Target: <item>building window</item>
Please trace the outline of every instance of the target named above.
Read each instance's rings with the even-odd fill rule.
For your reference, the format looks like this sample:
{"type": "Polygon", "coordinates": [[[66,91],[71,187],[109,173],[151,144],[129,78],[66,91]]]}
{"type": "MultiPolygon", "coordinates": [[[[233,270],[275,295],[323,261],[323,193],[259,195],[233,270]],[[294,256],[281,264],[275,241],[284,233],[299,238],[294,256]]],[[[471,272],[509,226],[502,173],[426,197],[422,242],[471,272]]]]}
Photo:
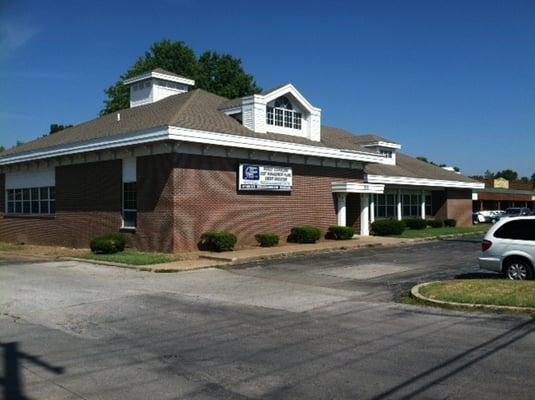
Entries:
{"type": "Polygon", "coordinates": [[[396,218],[396,194],[377,194],[376,197],[375,213],[377,218],[396,218]]]}
{"type": "Polygon", "coordinates": [[[426,216],[431,216],[433,215],[432,206],[432,198],[431,194],[426,194],[425,197],[425,210],[426,216]]]}
{"type": "Polygon", "coordinates": [[[283,96],[275,100],[274,107],[266,106],[266,121],[268,125],[283,126],[287,128],[295,129],[300,130],[302,126],[302,114],[294,110],[292,104],[287,98],[283,96]]]}
{"type": "Polygon", "coordinates": [[[275,108],[275,125],[278,126],[283,126],[283,114],[284,110],[277,108],[275,108]]]}
{"type": "Polygon", "coordinates": [[[38,215],[51,215],[56,213],[55,187],[32,187],[34,188],[11,189],[7,189],[7,214],[38,215]]]}
{"type": "Polygon", "coordinates": [[[379,148],[378,153],[388,158],[392,158],[392,154],[393,154],[391,150],[380,149],[379,148]]]}
{"type": "Polygon", "coordinates": [[[268,105],[267,110],[267,121],[266,121],[268,125],[273,125],[274,123],[274,114],[273,107],[269,107],[268,105]]]}
{"type": "Polygon", "coordinates": [[[137,193],[136,182],[124,182],[123,185],[123,227],[128,228],[135,228],[137,225],[137,193]]]}
{"type": "Polygon", "coordinates": [[[416,194],[405,193],[401,195],[402,207],[402,217],[421,217],[421,210],[420,195],[416,194]]]}

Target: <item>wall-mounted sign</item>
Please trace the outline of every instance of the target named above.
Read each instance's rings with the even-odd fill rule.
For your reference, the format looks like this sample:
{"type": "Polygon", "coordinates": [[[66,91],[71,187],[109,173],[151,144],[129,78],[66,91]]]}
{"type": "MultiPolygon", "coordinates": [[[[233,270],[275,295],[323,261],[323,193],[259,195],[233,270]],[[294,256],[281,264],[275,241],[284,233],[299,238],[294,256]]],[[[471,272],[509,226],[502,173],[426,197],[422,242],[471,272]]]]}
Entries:
{"type": "Polygon", "coordinates": [[[239,164],[239,190],[281,191],[291,191],[292,187],[292,167],[274,166],[270,166],[254,164],[239,164]]]}

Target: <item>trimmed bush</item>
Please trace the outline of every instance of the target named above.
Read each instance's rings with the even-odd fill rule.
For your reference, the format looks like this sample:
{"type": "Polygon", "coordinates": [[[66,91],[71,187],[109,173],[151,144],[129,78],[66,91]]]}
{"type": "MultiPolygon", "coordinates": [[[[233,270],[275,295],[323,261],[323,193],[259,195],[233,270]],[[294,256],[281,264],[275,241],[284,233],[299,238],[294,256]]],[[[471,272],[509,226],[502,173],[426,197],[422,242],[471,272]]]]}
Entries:
{"type": "Polygon", "coordinates": [[[406,228],[405,221],[391,220],[380,220],[373,222],[371,226],[373,234],[380,236],[398,235],[402,233],[406,228]]]}
{"type": "Polygon", "coordinates": [[[279,236],[275,234],[267,233],[263,233],[265,234],[259,234],[255,235],[255,238],[261,247],[273,247],[278,245],[279,243],[279,236]]]}
{"type": "Polygon", "coordinates": [[[291,233],[288,239],[289,242],[300,243],[314,243],[319,240],[321,236],[321,232],[318,228],[310,226],[299,226],[291,229],[291,233]]]}
{"type": "Polygon", "coordinates": [[[126,239],[123,235],[119,234],[110,234],[108,235],[100,236],[93,239],[90,243],[90,248],[93,253],[100,254],[112,254],[124,251],[126,244],[126,239]]]}
{"type": "Polygon", "coordinates": [[[444,225],[447,227],[455,227],[457,223],[458,222],[454,219],[445,219],[444,221],[444,225]]]}
{"type": "Polygon", "coordinates": [[[233,234],[228,232],[215,232],[206,232],[201,235],[200,248],[204,250],[219,252],[234,250],[233,249],[237,241],[237,237],[233,234]]]}
{"type": "Polygon", "coordinates": [[[443,227],[444,224],[443,221],[439,220],[427,220],[427,225],[432,228],[439,228],[443,227]]]}
{"type": "Polygon", "coordinates": [[[411,229],[417,230],[421,230],[426,228],[427,226],[427,221],[423,219],[417,218],[412,218],[414,219],[409,219],[405,220],[406,224],[407,227],[411,229]]]}
{"type": "Polygon", "coordinates": [[[328,228],[327,238],[337,240],[348,240],[352,239],[355,233],[355,231],[353,227],[343,226],[332,226],[328,228]]]}

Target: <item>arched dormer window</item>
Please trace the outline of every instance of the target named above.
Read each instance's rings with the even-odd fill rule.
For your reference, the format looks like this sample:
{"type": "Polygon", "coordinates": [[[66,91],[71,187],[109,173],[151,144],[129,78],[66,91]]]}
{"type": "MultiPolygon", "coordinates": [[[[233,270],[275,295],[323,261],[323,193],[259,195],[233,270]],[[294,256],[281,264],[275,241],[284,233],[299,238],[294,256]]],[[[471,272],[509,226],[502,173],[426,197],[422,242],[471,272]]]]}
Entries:
{"type": "Polygon", "coordinates": [[[294,110],[292,104],[287,97],[281,96],[275,100],[273,106],[267,106],[266,111],[266,121],[268,125],[273,125],[288,128],[301,130],[302,124],[302,114],[294,110]]]}

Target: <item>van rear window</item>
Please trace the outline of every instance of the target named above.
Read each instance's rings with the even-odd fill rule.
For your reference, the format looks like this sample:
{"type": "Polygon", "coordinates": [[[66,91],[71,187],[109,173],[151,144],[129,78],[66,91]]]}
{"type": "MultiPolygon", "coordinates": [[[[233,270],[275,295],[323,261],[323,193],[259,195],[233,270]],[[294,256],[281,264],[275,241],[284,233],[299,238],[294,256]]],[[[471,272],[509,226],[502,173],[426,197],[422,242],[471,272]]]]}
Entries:
{"type": "Polygon", "coordinates": [[[535,219],[520,219],[512,221],[506,223],[502,226],[494,233],[494,237],[507,239],[524,240],[535,241],[535,219]]]}

